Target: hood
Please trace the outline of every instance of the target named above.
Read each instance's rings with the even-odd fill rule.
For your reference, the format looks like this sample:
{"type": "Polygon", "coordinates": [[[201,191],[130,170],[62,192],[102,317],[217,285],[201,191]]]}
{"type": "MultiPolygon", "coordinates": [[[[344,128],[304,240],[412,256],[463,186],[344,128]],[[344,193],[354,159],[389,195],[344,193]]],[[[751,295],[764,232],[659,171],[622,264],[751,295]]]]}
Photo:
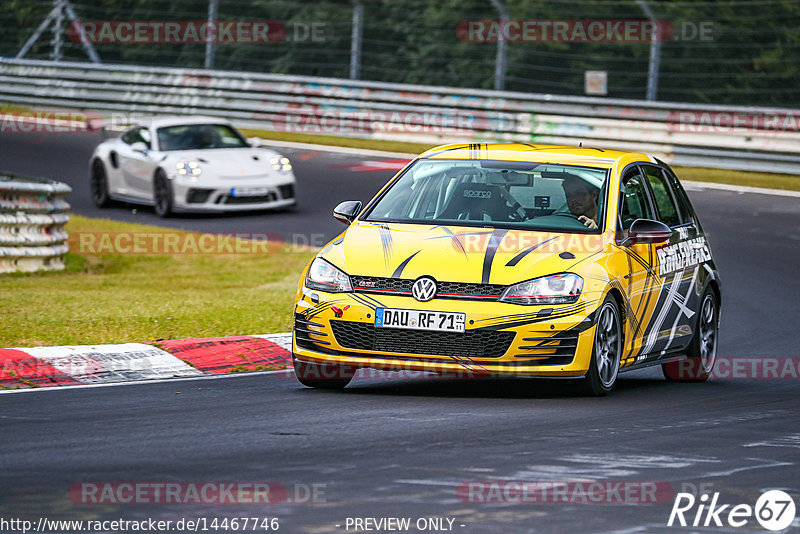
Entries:
{"type": "Polygon", "coordinates": [[[574,268],[589,257],[603,250],[603,236],[595,234],[570,234],[456,226],[355,222],[347,230],[343,236],[324,248],[320,255],[350,275],[413,279],[427,274],[439,281],[508,285],[539,276],[562,272],[575,272],[574,268]]]}
{"type": "Polygon", "coordinates": [[[262,177],[273,172],[270,163],[270,158],[276,154],[274,151],[258,148],[246,147],[240,148],[198,150],[172,151],[168,152],[167,158],[171,165],[181,160],[197,161],[204,172],[216,175],[245,178],[249,176],[257,176],[262,177]]]}

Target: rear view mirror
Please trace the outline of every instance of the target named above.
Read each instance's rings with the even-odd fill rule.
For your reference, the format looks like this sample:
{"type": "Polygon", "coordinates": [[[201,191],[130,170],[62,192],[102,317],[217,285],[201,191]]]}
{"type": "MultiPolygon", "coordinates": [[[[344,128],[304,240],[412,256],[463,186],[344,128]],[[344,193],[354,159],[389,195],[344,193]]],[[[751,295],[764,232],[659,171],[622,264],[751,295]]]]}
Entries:
{"type": "Polygon", "coordinates": [[[143,154],[145,154],[148,152],[148,148],[146,144],[144,142],[138,141],[131,144],[131,149],[135,152],[143,154]]]}
{"type": "Polygon", "coordinates": [[[258,137],[252,137],[247,140],[249,145],[252,147],[257,148],[261,147],[263,144],[262,139],[258,137]]]}
{"type": "Polygon", "coordinates": [[[657,244],[667,242],[670,238],[672,234],[672,230],[666,225],[658,221],[647,219],[637,219],[631,225],[628,231],[628,236],[619,243],[620,246],[629,246],[635,244],[657,244]]]}
{"type": "Polygon", "coordinates": [[[346,225],[348,225],[353,221],[360,211],[362,206],[362,201],[345,201],[336,206],[333,211],[333,214],[336,219],[346,225]]]}

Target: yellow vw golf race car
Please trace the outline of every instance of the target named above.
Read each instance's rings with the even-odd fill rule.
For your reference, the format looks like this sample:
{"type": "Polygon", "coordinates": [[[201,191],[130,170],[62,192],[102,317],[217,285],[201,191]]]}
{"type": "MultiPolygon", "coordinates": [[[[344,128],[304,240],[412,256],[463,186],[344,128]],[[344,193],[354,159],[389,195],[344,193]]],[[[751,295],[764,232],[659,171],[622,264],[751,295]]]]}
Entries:
{"type": "Polygon", "coordinates": [[[612,390],[620,372],[660,364],[667,380],[706,381],[713,367],[717,348],[721,298],[719,278],[704,231],[677,177],[665,163],[646,155],[587,148],[518,144],[455,144],[428,150],[408,164],[364,207],[360,201],[342,202],[333,215],[349,227],[321,250],[302,273],[296,296],[293,351],[295,373],[302,384],[312,387],[345,388],[359,368],[424,371],[456,376],[581,377],[588,394],[605,395],[612,390]]]}

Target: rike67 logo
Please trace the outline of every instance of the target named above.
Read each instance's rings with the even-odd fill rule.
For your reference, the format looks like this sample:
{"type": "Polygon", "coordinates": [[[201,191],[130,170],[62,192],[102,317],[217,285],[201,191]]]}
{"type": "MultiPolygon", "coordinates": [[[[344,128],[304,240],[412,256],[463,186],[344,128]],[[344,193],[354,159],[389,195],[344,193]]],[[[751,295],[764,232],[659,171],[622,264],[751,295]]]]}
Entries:
{"type": "Polygon", "coordinates": [[[720,493],[716,491],[710,499],[708,494],[702,494],[698,500],[692,493],[678,493],[672,508],[667,525],[671,526],[716,527],[742,527],[748,525],[754,519],[765,529],[772,531],[780,531],[789,527],[795,519],[796,510],[793,498],[785,492],[780,490],[769,490],[762,494],[757,500],[754,507],[747,504],[739,504],[734,506],[730,504],[718,504],[720,493]]]}

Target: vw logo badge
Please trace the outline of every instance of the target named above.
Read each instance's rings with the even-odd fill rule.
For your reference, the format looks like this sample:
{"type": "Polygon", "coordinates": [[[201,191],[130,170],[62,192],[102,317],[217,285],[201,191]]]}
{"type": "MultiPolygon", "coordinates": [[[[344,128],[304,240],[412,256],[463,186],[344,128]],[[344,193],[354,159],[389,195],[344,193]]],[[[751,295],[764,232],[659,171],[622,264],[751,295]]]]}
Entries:
{"type": "Polygon", "coordinates": [[[427,302],[434,298],[437,290],[436,282],[431,277],[423,277],[416,280],[412,287],[412,296],[417,300],[421,302],[427,302]]]}

